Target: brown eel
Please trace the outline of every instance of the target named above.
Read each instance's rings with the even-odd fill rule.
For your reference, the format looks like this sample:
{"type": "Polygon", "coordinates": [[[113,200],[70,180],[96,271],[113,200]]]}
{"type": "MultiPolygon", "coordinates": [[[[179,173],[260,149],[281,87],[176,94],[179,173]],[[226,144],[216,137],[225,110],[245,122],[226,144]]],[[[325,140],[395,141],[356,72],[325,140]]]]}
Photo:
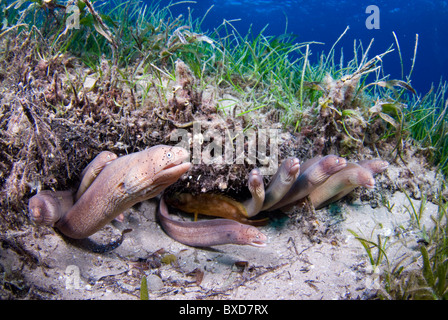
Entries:
{"type": "Polygon", "coordinates": [[[266,225],[266,219],[256,220],[252,220],[248,219],[245,206],[241,203],[223,194],[205,193],[196,194],[184,193],[175,193],[165,198],[167,204],[175,208],[185,212],[194,214],[196,221],[199,214],[210,216],[219,217],[234,220],[244,224],[257,225],[266,225]]]}
{"type": "Polygon", "coordinates": [[[327,155],[310,165],[307,169],[300,173],[291,188],[282,199],[272,206],[269,210],[275,210],[290,205],[307,196],[314,190],[323,183],[331,176],[344,168],[347,164],[346,159],[333,155],[327,155]]]}
{"type": "MultiPolygon", "coordinates": [[[[360,172],[356,178],[352,181],[358,181],[359,184],[368,188],[373,188],[375,182],[369,184],[368,179],[371,179],[376,174],[382,173],[384,171],[388,168],[389,164],[387,161],[380,159],[375,159],[373,160],[365,160],[357,162],[357,166],[358,165],[369,171],[372,175],[372,177],[365,172],[363,173],[360,172]]],[[[349,193],[357,186],[354,182],[353,186],[344,188],[344,190],[340,192],[324,203],[323,203],[318,207],[320,208],[328,204],[336,201],[342,198],[349,193]]],[[[351,164],[348,166],[351,167],[351,164]]]]}
{"type": "Polygon", "coordinates": [[[158,216],[160,222],[163,228],[168,235],[175,240],[186,245],[197,247],[206,247],[218,245],[229,244],[250,245],[258,247],[262,247],[266,246],[267,237],[253,226],[242,224],[236,221],[227,219],[218,219],[195,221],[178,221],[171,218],[168,211],[168,208],[162,195],[159,203],[158,216]]]}
{"type": "MultiPolygon", "coordinates": [[[[68,237],[76,239],[86,238],[97,231],[124,211],[137,203],[154,197],[161,193],[164,189],[175,182],[191,167],[191,163],[185,162],[189,155],[188,151],[182,148],[162,145],[158,145],[148,149],[117,158],[105,166],[82,195],[67,212],[55,223],[55,227],[68,237]]],[[[29,209],[32,216],[40,216],[35,212],[47,212],[45,206],[51,206],[52,204],[39,195],[43,192],[40,192],[30,200],[29,209]]],[[[39,220],[46,221],[43,216],[39,220]]]]}
{"type": "Polygon", "coordinates": [[[265,225],[268,221],[267,219],[253,220],[248,219],[259,212],[263,204],[265,194],[264,189],[263,178],[258,168],[254,168],[249,174],[248,183],[248,187],[252,197],[242,202],[237,201],[223,194],[205,193],[194,194],[177,192],[165,197],[165,202],[169,205],[185,212],[194,214],[196,222],[198,214],[224,218],[234,220],[244,224],[248,224],[256,226],[265,225]]]}

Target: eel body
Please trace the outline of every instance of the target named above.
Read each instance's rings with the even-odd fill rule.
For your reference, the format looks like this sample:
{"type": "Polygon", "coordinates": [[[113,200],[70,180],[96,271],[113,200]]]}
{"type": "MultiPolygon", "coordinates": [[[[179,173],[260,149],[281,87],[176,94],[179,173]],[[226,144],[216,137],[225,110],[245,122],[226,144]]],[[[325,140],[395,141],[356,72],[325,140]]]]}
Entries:
{"type": "Polygon", "coordinates": [[[300,170],[299,174],[301,174],[307,170],[310,167],[321,160],[322,158],[322,156],[316,156],[303,162],[300,168],[300,170]]]}
{"type": "Polygon", "coordinates": [[[245,207],[246,211],[247,217],[252,217],[259,213],[262,209],[265,198],[265,190],[264,186],[263,177],[259,169],[255,167],[249,174],[248,184],[248,188],[252,196],[250,199],[243,201],[242,205],[245,207]]]}
{"type": "Polygon", "coordinates": [[[117,154],[107,151],[103,151],[95,157],[81,173],[81,180],[78,189],[75,193],[71,191],[59,191],[43,190],[29,200],[29,210],[31,214],[31,217],[36,223],[45,225],[52,226],[65,215],[92,183],[105,166],[112,161],[117,158],[117,154]]]}
{"type": "Polygon", "coordinates": [[[312,192],[310,193],[309,197],[311,202],[316,209],[321,208],[331,203],[340,199],[357,187],[362,186],[371,189],[376,185],[371,171],[355,163],[348,163],[345,168],[331,176],[321,185],[312,192]]]}
{"type": "MultiPolygon", "coordinates": [[[[351,186],[347,182],[347,186],[343,190],[329,199],[323,203],[319,205],[318,209],[319,208],[336,201],[342,198],[352,191],[352,190],[358,186],[363,186],[369,188],[373,188],[376,181],[372,180],[374,175],[384,172],[388,168],[389,164],[387,161],[380,159],[376,159],[372,160],[365,160],[355,163],[371,173],[371,176],[366,172],[360,169],[356,169],[356,175],[352,176],[352,181],[353,185],[351,186]]],[[[350,164],[349,167],[357,168],[355,165],[350,164]]]]}
{"type": "Polygon", "coordinates": [[[359,186],[363,186],[367,188],[373,188],[375,183],[373,176],[380,173],[384,172],[388,168],[389,164],[387,161],[380,159],[375,159],[373,160],[364,160],[360,161],[355,164],[349,164],[348,166],[352,175],[351,182],[344,182],[346,186],[344,189],[329,199],[318,205],[316,208],[320,208],[325,206],[342,198],[352,191],[355,188],[359,186]],[[356,167],[356,165],[361,166],[364,170],[356,167]],[[366,170],[370,172],[370,176],[366,170]]]}
{"type": "Polygon", "coordinates": [[[223,194],[205,193],[196,194],[184,193],[175,193],[165,198],[165,202],[169,205],[185,212],[194,214],[196,219],[199,214],[234,220],[243,224],[260,225],[265,224],[265,220],[252,220],[248,219],[247,210],[243,204],[223,194]]]}
{"type": "Polygon", "coordinates": [[[38,224],[52,226],[66,214],[72,207],[74,203],[74,196],[72,191],[60,191],[44,190],[30,198],[28,206],[31,219],[38,224]]]}
{"type": "Polygon", "coordinates": [[[195,221],[180,221],[172,219],[169,214],[168,208],[162,195],[159,203],[158,216],[160,222],[163,228],[168,235],[175,240],[186,245],[197,247],[206,247],[218,245],[229,244],[250,245],[258,247],[266,246],[267,237],[253,226],[242,224],[236,221],[227,219],[218,219],[195,221]]]}
{"type": "Polygon", "coordinates": [[[290,189],[293,184],[297,178],[301,169],[299,158],[291,157],[284,160],[279,168],[275,174],[271,179],[266,189],[265,195],[265,199],[261,210],[266,210],[270,208],[280,200],[284,197],[284,196],[290,189]]]}
{"type": "Polygon", "coordinates": [[[307,196],[323,183],[331,176],[343,169],[347,164],[346,159],[333,155],[329,155],[316,160],[311,160],[313,163],[307,167],[304,171],[300,173],[298,177],[284,197],[269,209],[270,210],[278,209],[289,205],[307,196]]]}
{"type": "Polygon", "coordinates": [[[102,151],[95,157],[81,173],[81,181],[75,196],[75,201],[77,201],[92,183],[98,175],[104,168],[109,163],[117,158],[117,156],[115,153],[108,151],[102,151]]]}
{"type": "MultiPolygon", "coordinates": [[[[55,223],[55,227],[68,237],[76,239],[86,238],[97,231],[124,211],[137,203],[154,197],[161,193],[164,189],[176,181],[191,167],[191,163],[185,162],[189,155],[188,151],[183,148],[162,145],[158,145],[148,149],[117,158],[106,165],[81,196],[65,214],[61,213],[61,218],[55,223]]],[[[46,207],[41,203],[52,205],[50,202],[46,202],[40,192],[30,200],[29,208],[32,216],[36,216],[36,210],[46,207]]],[[[69,201],[68,194],[65,200],[69,201]]]]}

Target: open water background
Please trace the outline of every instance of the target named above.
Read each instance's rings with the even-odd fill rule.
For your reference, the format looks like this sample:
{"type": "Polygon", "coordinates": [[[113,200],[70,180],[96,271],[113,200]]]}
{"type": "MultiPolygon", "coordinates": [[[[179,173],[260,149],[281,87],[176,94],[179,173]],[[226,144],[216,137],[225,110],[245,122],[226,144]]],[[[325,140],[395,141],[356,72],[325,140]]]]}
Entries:
{"type": "MultiPolygon", "coordinates": [[[[392,32],[394,31],[398,37],[404,64],[404,77],[408,74],[411,67],[416,35],[419,34],[419,39],[416,64],[411,78],[413,87],[420,93],[426,93],[430,88],[432,83],[438,85],[441,79],[448,80],[448,1],[413,0],[409,1],[397,0],[368,1],[362,0],[351,1],[343,0],[233,0],[199,0],[194,3],[177,4],[170,8],[175,17],[182,13],[186,17],[190,9],[194,18],[202,19],[208,10],[211,9],[203,20],[202,30],[211,31],[218,27],[225,20],[241,19],[232,23],[242,35],[246,34],[250,27],[256,35],[268,24],[265,35],[280,35],[286,32],[297,35],[296,42],[315,41],[326,43],[322,45],[313,45],[311,49],[313,54],[312,58],[316,58],[318,53],[322,51],[327,53],[348,25],[350,29],[338,44],[337,53],[343,48],[345,62],[353,57],[353,44],[355,39],[361,41],[366,48],[373,37],[374,42],[368,58],[385,51],[395,42],[392,32]],[[376,5],[379,10],[379,29],[367,29],[366,20],[371,13],[366,13],[366,8],[370,5],[376,5]]],[[[396,51],[384,57],[384,72],[390,75],[390,79],[402,79],[400,62],[398,52],[396,51]]],[[[170,0],[161,0],[161,6],[169,4],[170,0]]],[[[149,4],[152,0],[146,0],[149,4]]]]}

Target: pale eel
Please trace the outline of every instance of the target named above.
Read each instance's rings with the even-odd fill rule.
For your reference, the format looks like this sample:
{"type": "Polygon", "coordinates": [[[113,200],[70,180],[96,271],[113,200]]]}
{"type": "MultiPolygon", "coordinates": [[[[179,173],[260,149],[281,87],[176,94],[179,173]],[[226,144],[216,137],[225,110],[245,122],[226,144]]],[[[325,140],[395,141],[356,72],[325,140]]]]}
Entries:
{"type": "Polygon", "coordinates": [[[81,173],[81,181],[75,196],[75,200],[76,202],[92,183],[105,166],[118,157],[115,153],[108,151],[102,151],[95,157],[81,173]]]}
{"type": "Polygon", "coordinates": [[[322,156],[316,156],[303,162],[300,168],[300,170],[299,174],[300,174],[307,170],[308,168],[316,163],[322,159],[322,156]]]}
{"type": "Polygon", "coordinates": [[[248,188],[251,194],[251,198],[244,201],[242,203],[246,210],[247,217],[252,217],[259,213],[262,209],[265,198],[265,190],[264,186],[263,177],[259,169],[255,167],[249,174],[248,184],[248,188]]]}
{"type": "MultiPolygon", "coordinates": [[[[386,161],[381,159],[375,159],[371,160],[363,160],[356,163],[365,169],[369,170],[372,175],[373,176],[377,174],[381,173],[387,169],[389,165],[390,164],[386,161]]],[[[328,204],[336,201],[342,198],[353,190],[355,188],[347,188],[334,196],[325,203],[320,206],[321,207],[322,207],[328,204]]],[[[358,179],[362,179],[362,177],[358,179]]],[[[363,178],[366,179],[368,178],[363,178]]]]}
{"type": "Polygon", "coordinates": [[[291,157],[284,160],[279,168],[275,174],[271,179],[266,189],[265,194],[265,199],[261,210],[266,210],[270,208],[280,200],[282,199],[284,195],[288,192],[293,184],[297,178],[301,169],[299,158],[291,157]]]}
{"type": "Polygon", "coordinates": [[[59,191],[43,190],[38,193],[34,196],[30,198],[28,206],[31,219],[38,224],[50,226],[54,226],[55,223],[62,218],[63,215],[70,210],[73,205],[74,201],[72,191],[59,191]]]}
{"type": "Polygon", "coordinates": [[[334,155],[327,155],[310,165],[307,169],[300,173],[290,189],[283,198],[270,208],[269,210],[275,210],[296,202],[301,199],[306,197],[331,176],[346,167],[347,163],[345,159],[334,155]]]}
{"type": "Polygon", "coordinates": [[[198,247],[206,247],[227,244],[250,245],[258,247],[262,247],[266,246],[267,237],[253,226],[242,224],[236,221],[227,219],[218,219],[195,221],[180,221],[172,219],[169,214],[167,206],[162,195],[159,203],[158,216],[160,222],[164,230],[170,237],[179,242],[189,246],[198,247]]]}
{"type": "Polygon", "coordinates": [[[357,187],[362,186],[371,189],[376,185],[371,171],[355,163],[348,163],[346,167],[329,178],[320,186],[310,193],[309,198],[314,207],[317,209],[321,208],[331,203],[340,199],[357,187]]]}
{"type": "Polygon", "coordinates": [[[373,175],[374,174],[378,174],[381,173],[387,169],[389,165],[390,164],[386,161],[381,159],[375,159],[371,160],[364,160],[357,162],[357,164],[371,171],[373,175]]]}
{"type": "Polygon", "coordinates": [[[29,199],[29,209],[31,217],[36,223],[44,225],[53,226],[64,214],[70,210],[74,203],[87,189],[96,177],[109,162],[117,158],[117,155],[108,151],[103,151],[95,157],[81,173],[81,181],[76,196],[73,191],[58,191],[44,190],[29,199]]]}
{"type": "Polygon", "coordinates": [[[96,232],[124,211],[137,203],[154,197],[161,193],[164,189],[175,182],[191,167],[191,163],[185,162],[189,155],[188,151],[182,148],[158,145],[148,149],[117,158],[104,167],[79,199],[55,225],[63,234],[71,238],[78,239],[86,238],[96,232]]]}

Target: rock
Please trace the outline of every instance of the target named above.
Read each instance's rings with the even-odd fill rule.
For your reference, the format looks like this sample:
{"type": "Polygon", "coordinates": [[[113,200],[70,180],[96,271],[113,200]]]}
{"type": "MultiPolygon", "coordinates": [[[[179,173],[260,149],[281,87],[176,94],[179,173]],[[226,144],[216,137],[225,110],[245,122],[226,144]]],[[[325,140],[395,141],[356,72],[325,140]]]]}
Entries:
{"type": "Polygon", "coordinates": [[[85,80],[83,85],[85,90],[88,91],[89,91],[93,90],[96,84],[97,80],[98,79],[88,76],[85,80]]]}
{"type": "Polygon", "coordinates": [[[148,290],[151,292],[157,291],[161,290],[164,286],[162,279],[158,276],[153,274],[147,276],[147,280],[148,290]]]}

